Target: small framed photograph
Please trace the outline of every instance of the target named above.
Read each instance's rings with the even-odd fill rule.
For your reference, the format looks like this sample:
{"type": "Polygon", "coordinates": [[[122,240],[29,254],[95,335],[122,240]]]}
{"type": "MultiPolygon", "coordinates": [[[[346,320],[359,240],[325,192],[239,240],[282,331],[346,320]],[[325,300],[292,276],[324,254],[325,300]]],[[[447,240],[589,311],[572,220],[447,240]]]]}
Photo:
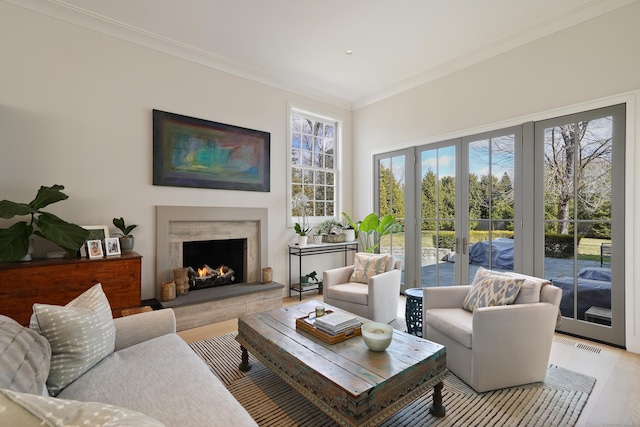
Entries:
{"type": "Polygon", "coordinates": [[[121,251],[119,242],[119,238],[115,237],[117,238],[106,238],[105,240],[106,256],[120,255],[121,251]]]}
{"type": "Polygon", "coordinates": [[[91,258],[100,258],[104,256],[102,247],[102,243],[101,240],[89,240],[86,242],[88,257],[91,258]]]}
{"type": "MultiPolygon", "coordinates": [[[[91,240],[99,240],[104,241],[105,239],[110,237],[108,226],[104,225],[90,225],[86,226],[80,226],[89,231],[89,235],[87,239],[87,242],[91,240]]],[[[80,256],[83,257],[88,256],[86,248],[88,245],[84,244],[80,249],[80,256]]]]}

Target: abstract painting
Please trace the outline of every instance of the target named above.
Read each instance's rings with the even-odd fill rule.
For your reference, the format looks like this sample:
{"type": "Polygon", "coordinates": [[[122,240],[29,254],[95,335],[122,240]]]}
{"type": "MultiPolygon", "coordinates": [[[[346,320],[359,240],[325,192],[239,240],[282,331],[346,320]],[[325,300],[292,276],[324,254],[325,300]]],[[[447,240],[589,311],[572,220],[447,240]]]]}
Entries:
{"type": "Polygon", "coordinates": [[[270,192],[270,133],[181,115],[157,110],[153,110],[153,185],[270,192]]]}

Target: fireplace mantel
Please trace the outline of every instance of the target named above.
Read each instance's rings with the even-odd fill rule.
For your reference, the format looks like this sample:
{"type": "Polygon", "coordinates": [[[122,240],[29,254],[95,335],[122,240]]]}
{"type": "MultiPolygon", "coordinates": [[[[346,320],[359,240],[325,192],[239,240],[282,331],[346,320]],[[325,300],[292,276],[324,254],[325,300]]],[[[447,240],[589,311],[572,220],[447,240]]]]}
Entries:
{"type": "Polygon", "coordinates": [[[156,274],[156,294],[159,294],[160,282],[173,279],[172,269],[183,265],[173,265],[178,263],[176,255],[183,241],[238,238],[247,238],[248,244],[246,274],[246,282],[252,282],[259,281],[262,266],[268,266],[268,253],[267,249],[268,241],[268,210],[264,208],[201,207],[193,206],[156,206],[156,259],[157,263],[156,274]]]}

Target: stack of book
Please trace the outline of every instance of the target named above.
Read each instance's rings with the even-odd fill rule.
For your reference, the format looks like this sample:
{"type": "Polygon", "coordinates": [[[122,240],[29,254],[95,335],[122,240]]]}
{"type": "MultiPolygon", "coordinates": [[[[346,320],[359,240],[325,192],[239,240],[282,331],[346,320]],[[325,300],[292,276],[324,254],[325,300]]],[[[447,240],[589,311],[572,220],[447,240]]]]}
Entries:
{"type": "Polygon", "coordinates": [[[358,318],[350,314],[332,312],[316,318],[314,324],[315,327],[320,330],[331,335],[337,335],[349,329],[355,328],[361,325],[361,324],[358,318]]]}

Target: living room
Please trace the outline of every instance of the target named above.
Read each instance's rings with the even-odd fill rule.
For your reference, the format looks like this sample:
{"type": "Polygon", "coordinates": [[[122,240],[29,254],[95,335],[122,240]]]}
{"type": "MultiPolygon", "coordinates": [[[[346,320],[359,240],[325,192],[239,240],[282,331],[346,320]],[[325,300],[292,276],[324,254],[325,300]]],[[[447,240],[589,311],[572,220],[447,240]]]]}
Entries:
{"type": "MultiPolygon", "coordinates": [[[[640,249],[640,233],[635,226],[639,198],[634,178],[640,162],[634,146],[639,137],[637,102],[640,88],[640,57],[637,53],[639,2],[619,2],[620,7],[524,44],[514,40],[514,47],[477,62],[472,55],[450,63],[449,71],[391,96],[349,102],[321,93],[263,82],[210,66],[197,51],[169,54],[165,45],[153,47],[146,34],[139,33],[130,41],[114,25],[65,7],[61,2],[4,0],[0,2],[1,58],[0,133],[3,145],[0,167],[2,199],[29,202],[41,185],[63,184],[70,199],[51,207],[52,212],[69,221],[84,225],[111,224],[112,217],[122,217],[137,224],[135,250],[143,256],[141,299],[157,298],[161,281],[156,277],[156,206],[212,206],[236,208],[265,208],[268,212],[268,257],[261,266],[272,267],[275,282],[287,283],[287,246],[296,236],[287,223],[288,107],[295,106],[338,119],[342,122],[341,182],[341,209],[361,218],[372,210],[371,154],[441,140],[509,124],[621,103],[627,103],[626,231],[631,238],[626,242],[626,347],[629,352],[640,353],[640,303],[635,257],[640,249]],[[271,133],[271,191],[257,192],[152,186],[152,113],[153,108],[271,133]],[[597,59],[584,64],[583,57],[598,51],[597,59]]],[[[37,254],[45,254],[49,247],[36,247],[37,254]]]]}

